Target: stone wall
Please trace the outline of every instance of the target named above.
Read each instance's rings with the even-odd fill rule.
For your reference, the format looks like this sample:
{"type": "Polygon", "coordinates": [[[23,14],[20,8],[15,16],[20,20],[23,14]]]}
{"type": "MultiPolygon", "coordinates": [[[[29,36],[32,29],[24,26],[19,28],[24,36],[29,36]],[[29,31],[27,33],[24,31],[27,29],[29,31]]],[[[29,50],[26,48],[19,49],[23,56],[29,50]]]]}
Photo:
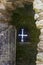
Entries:
{"type": "Polygon", "coordinates": [[[40,34],[39,38],[40,40],[37,46],[38,53],[36,57],[36,65],[43,65],[43,0],[34,0],[33,4],[33,8],[35,11],[34,19],[36,20],[36,24],[35,22],[37,28],[40,29],[40,34]]]}
{"type": "MultiPolygon", "coordinates": [[[[14,26],[8,23],[11,21],[11,16],[12,12],[11,12],[13,9],[13,7],[10,3],[10,2],[6,2],[6,0],[0,0],[0,65],[15,65],[16,61],[15,63],[16,55],[16,30],[14,26]],[[9,5],[9,6],[6,5],[10,4],[9,5]]],[[[11,3],[12,3],[13,2],[11,2],[11,3]]]]}

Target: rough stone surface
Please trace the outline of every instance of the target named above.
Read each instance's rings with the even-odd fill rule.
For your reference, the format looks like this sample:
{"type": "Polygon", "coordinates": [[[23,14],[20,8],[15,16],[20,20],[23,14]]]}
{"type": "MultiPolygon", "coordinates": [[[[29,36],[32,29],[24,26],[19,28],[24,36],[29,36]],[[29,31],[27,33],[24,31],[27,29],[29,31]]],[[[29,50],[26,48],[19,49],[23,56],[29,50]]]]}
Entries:
{"type": "Polygon", "coordinates": [[[40,40],[37,46],[38,48],[37,47],[38,53],[36,57],[36,65],[43,65],[43,0],[34,0],[33,5],[33,9],[35,10],[35,14],[34,18],[36,19],[36,26],[39,30],[40,28],[40,34],[39,38],[40,40]]]}
{"type": "Polygon", "coordinates": [[[8,15],[8,13],[6,9],[6,7],[4,3],[6,3],[6,0],[1,0],[0,5],[0,65],[15,65],[15,61],[16,53],[16,45],[15,34],[15,30],[16,30],[14,26],[13,28],[13,26],[8,24],[9,19],[8,21],[9,18],[10,20],[10,15],[8,15]]]}

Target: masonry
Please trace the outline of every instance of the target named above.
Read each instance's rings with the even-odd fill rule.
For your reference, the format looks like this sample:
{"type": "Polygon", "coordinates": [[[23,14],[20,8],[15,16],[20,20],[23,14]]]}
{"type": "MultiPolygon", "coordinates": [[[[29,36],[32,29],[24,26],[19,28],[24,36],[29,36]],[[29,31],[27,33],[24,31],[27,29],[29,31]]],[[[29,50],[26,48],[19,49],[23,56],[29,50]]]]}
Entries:
{"type": "Polygon", "coordinates": [[[40,29],[40,33],[39,38],[40,40],[37,46],[38,53],[36,57],[36,65],[43,65],[43,0],[34,0],[33,4],[33,8],[35,11],[34,19],[36,20],[36,24],[35,22],[37,28],[40,29]]]}
{"type": "Polygon", "coordinates": [[[15,62],[15,59],[16,59],[16,28],[13,25],[9,24],[10,21],[11,21],[11,15],[12,14],[11,11],[13,7],[10,7],[11,4],[9,4],[9,6],[6,6],[6,3],[8,4],[8,3],[12,3],[12,2],[6,2],[6,0],[0,0],[0,65],[15,65],[16,62],[15,62]],[[9,12],[8,12],[9,9],[9,12]],[[9,13],[10,12],[10,13],[9,13]]]}

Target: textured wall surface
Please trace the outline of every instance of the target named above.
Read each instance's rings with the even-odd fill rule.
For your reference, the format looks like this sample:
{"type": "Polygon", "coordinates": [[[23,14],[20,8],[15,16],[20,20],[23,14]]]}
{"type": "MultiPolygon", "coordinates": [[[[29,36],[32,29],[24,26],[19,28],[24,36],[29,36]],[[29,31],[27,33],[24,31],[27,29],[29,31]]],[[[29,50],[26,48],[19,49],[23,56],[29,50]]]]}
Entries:
{"type": "MultiPolygon", "coordinates": [[[[12,25],[9,25],[9,23],[7,23],[11,21],[11,11],[13,6],[11,4],[9,4],[10,2],[6,2],[6,0],[0,0],[0,65],[15,65],[15,57],[16,57],[16,40],[15,40],[15,28],[12,25]],[[9,4],[8,6],[5,5],[9,4]],[[12,7],[9,6],[12,6],[12,7]],[[9,9],[10,9],[10,10],[9,9]],[[9,10],[9,11],[8,11],[9,10]],[[9,13],[10,12],[10,13],[9,13]]],[[[11,2],[12,3],[12,2],[11,2]]]]}
{"type": "Polygon", "coordinates": [[[39,38],[40,40],[37,46],[38,48],[37,47],[38,53],[36,57],[36,65],[43,65],[43,0],[34,0],[33,5],[33,9],[35,10],[35,14],[34,19],[36,20],[36,24],[35,22],[37,28],[40,29],[40,34],[39,38]]]}

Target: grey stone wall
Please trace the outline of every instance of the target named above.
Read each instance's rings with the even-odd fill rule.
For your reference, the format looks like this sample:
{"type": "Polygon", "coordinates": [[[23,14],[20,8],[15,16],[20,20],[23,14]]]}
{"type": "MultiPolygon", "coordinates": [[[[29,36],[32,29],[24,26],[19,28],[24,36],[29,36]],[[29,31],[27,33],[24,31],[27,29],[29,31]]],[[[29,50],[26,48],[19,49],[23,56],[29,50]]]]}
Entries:
{"type": "MultiPolygon", "coordinates": [[[[11,11],[9,14],[8,9],[8,7],[6,5],[6,0],[1,0],[0,5],[0,65],[15,65],[16,61],[15,63],[16,57],[16,28],[13,26],[8,23],[11,21],[11,11]]],[[[10,3],[10,2],[9,1],[9,3],[10,3]]],[[[9,6],[10,8],[10,5],[9,6]]]]}

